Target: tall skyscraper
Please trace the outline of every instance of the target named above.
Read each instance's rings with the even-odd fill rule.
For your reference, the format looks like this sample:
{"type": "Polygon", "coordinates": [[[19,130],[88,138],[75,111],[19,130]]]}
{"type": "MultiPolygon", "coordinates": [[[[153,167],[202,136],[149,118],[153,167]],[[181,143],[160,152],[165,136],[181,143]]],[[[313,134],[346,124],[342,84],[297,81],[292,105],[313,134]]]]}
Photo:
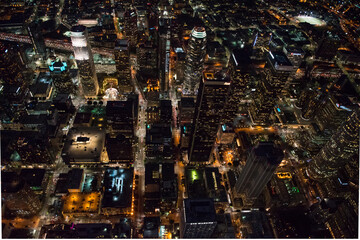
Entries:
{"type": "Polygon", "coordinates": [[[201,163],[203,164],[208,162],[214,143],[222,115],[227,94],[230,83],[230,79],[226,73],[220,72],[215,74],[210,72],[205,72],[200,83],[199,92],[197,96],[193,126],[192,136],[191,136],[188,155],[190,163],[201,163]]]}
{"type": "Polygon", "coordinates": [[[184,208],[182,214],[182,228],[180,234],[180,238],[210,238],[215,229],[217,224],[216,217],[216,213],[214,205],[213,199],[184,199],[184,208]]]}
{"type": "Polygon", "coordinates": [[[114,54],[115,56],[116,68],[118,75],[119,84],[120,92],[121,94],[133,92],[133,88],[131,82],[131,77],[130,58],[130,54],[128,40],[124,39],[118,39],[116,42],[114,54]]]}
{"type": "Polygon", "coordinates": [[[79,71],[81,86],[82,84],[83,94],[87,97],[94,97],[98,94],[99,88],[97,77],[96,75],[94,62],[90,44],[88,40],[88,35],[87,28],[81,25],[77,25],[72,27],[71,32],[71,37],[72,43],[74,50],[75,59],[77,63],[79,71]]]}
{"type": "Polygon", "coordinates": [[[147,40],[144,44],[141,44],[137,47],[136,52],[137,56],[137,60],[139,67],[139,71],[141,72],[145,72],[147,76],[148,75],[155,77],[157,76],[157,72],[156,70],[158,61],[157,50],[156,46],[151,42],[147,40]]]}
{"type": "Polygon", "coordinates": [[[137,19],[137,15],[135,9],[129,9],[125,12],[124,16],[125,26],[124,24],[124,29],[126,37],[129,41],[131,47],[132,47],[136,46],[138,37],[137,19]]]}
{"type": "Polygon", "coordinates": [[[256,199],[261,193],[266,185],[270,180],[274,173],[276,169],[282,160],[284,156],[283,151],[272,142],[261,142],[252,149],[245,166],[240,175],[235,185],[235,189],[238,194],[244,195],[245,199],[250,201],[256,199]]]}
{"type": "Polygon", "coordinates": [[[170,46],[171,30],[172,10],[171,12],[172,7],[167,0],[158,2],[159,22],[159,32],[158,30],[159,38],[159,53],[158,51],[159,57],[158,56],[159,61],[158,63],[159,65],[159,69],[160,91],[163,92],[167,92],[169,88],[170,56],[170,46]]]}
{"type": "Polygon", "coordinates": [[[169,77],[170,49],[171,27],[170,29],[171,18],[167,15],[169,14],[165,10],[161,12],[165,12],[167,14],[164,16],[160,16],[159,23],[159,32],[158,30],[159,38],[159,52],[158,50],[159,58],[158,56],[159,62],[158,61],[159,66],[160,91],[165,92],[163,91],[168,91],[169,87],[169,77]]]}
{"type": "Polygon", "coordinates": [[[44,38],[43,38],[40,26],[41,22],[37,21],[34,21],[28,25],[28,31],[34,50],[36,55],[40,58],[46,59],[46,50],[44,38]]]}
{"type": "Polygon", "coordinates": [[[346,162],[350,160],[352,156],[359,153],[359,140],[360,118],[360,111],[357,109],[350,115],[344,123],[340,126],[336,132],[320,151],[313,159],[310,163],[310,165],[307,169],[307,173],[310,178],[317,179],[321,180],[335,175],[339,167],[344,166],[346,162]]]}
{"type": "Polygon", "coordinates": [[[245,50],[241,49],[234,49],[230,57],[229,64],[229,72],[231,83],[226,103],[222,123],[233,123],[241,105],[244,105],[243,102],[250,92],[249,85],[254,71],[251,64],[251,60],[249,54],[245,50]]]}
{"type": "Polygon", "coordinates": [[[204,60],[206,52],[206,32],[204,27],[196,27],[192,30],[187,51],[185,66],[185,71],[184,75],[185,75],[183,86],[183,95],[196,95],[197,89],[201,80],[204,64],[204,60]]]}
{"type": "Polygon", "coordinates": [[[291,63],[283,52],[269,52],[267,57],[268,63],[267,67],[261,71],[261,79],[257,87],[256,92],[254,95],[253,104],[252,108],[250,109],[252,122],[255,124],[264,125],[269,124],[270,116],[274,109],[274,106],[277,99],[281,94],[285,94],[288,87],[290,83],[289,78],[294,71],[293,65],[291,63]]]}

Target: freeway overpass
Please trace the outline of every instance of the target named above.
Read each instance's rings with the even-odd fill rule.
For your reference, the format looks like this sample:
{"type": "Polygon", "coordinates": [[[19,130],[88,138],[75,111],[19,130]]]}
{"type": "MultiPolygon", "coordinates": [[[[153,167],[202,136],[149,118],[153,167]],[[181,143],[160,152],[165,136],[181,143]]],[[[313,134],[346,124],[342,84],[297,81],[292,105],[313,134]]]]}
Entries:
{"type": "MultiPolygon", "coordinates": [[[[73,48],[71,42],[67,42],[62,40],[50,39],[46,38],[48,39],[45,39],[45,43],[46,47],[65,51],[72,52],[73,52],[73,48]]],[[[29,36],[16,34],[0,32],[0,40],[22,43],[32,44],[29,36]]],[[[113,58],[114,57],[112,49],[101,48],[94,47],[92,50],[93,54],[98,54],[106,56],[113,58]]]]}

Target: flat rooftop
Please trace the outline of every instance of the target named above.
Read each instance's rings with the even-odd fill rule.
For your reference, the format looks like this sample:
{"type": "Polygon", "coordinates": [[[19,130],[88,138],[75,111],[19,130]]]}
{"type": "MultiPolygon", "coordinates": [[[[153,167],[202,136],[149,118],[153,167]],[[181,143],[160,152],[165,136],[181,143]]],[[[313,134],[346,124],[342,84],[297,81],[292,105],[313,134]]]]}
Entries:
{"type": "Polygon", "coordinates": [[[102,207],[104,208],[108,207],[125,208],[131,207],[132,201],[132,196],[134,169],[132,168],[108,168],[105,170],[104,185],[105,190],[102,202],[102,207]]]}
{"type": "Polygon", "coordinates": [[[211,199],[185,199],[184,201],[185,215],[185,222],[188,223],[196,223],[211,222],[215,222],[216,220],[216,213],[213,200],[211,199]]]}
{"type": "Polygon", "coordinates": [[[102,152],[105,141],[105,130],[100,130],[96,128],[86,127],[79,127],[77,128],[72,128],[69,133],[66,140],[63,150],[62,156],[68,157],[76,161],[83,161],[92,162],[100,159],[101,152],[102,152]]]}
{"type": "Polygon", "coordinates": [[[75,192],[74,193],[70,193],[66,196],[63,207],[63,213],[79,213],[98,213],[99,210],[100,198],[101,197],[100,192],[85,193],[75,192]]]}

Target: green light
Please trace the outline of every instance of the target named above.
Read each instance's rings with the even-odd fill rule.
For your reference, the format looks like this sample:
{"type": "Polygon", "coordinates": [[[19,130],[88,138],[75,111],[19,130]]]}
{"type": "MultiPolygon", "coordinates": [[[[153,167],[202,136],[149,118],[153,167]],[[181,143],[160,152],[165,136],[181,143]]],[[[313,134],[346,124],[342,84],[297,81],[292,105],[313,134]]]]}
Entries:
{"type": "Polygon", "coordinates": [[[292,187],[292,192],[294,192],[299,193],[299,189],[296,187],[292,187]]]}
{"type": "Polygon", "coordinates": [[[147,128],[150,129],[150,125],[147,125],[147,128]]]}
{"type": "Polygon", "coordinates": [[[191,175],[192,181],[198,180],[199,178],[196,170],[191,170],[191,175]]]}

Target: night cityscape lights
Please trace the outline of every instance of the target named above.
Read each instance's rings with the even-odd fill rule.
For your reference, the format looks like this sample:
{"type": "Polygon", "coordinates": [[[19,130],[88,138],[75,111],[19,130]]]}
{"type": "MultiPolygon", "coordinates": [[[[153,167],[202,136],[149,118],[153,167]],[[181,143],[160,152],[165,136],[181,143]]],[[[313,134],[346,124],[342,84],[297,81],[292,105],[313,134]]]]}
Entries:
{"type": "Polygon", "coordinates": [[[0,127],[1,157],[1,204],[2,238],[87,238],[181,239],[186,238],[222,239],[245,238],[359,238],[360,46],[360,3],[354,0],[91,0],[1,0],[0,5],[0,127]]]}

